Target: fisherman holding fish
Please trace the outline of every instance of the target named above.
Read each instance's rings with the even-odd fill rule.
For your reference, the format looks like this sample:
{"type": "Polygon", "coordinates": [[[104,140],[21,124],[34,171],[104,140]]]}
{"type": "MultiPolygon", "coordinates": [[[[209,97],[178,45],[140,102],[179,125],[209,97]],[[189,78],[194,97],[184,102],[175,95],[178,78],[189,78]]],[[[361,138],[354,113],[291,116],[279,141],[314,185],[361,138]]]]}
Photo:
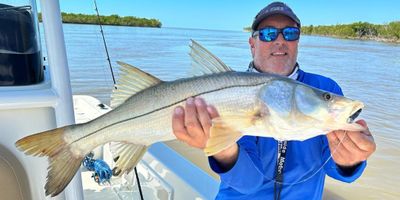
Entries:
{"type": "MultiPolygon", "coordinates": [[[[341,181],[350,183],[360,177],[366,166],[366,159],[376,150],[376,145],[365,121],[359,120],[355,122],[366,129],[362,131],[349,131],[337,130],[302,141],[280,141],[270,137],[244,136],[237,142],[214,155],[209,157],[209,163],[213,171],[219,174],[221,181],[219,192],[216,199],[322,199],[325,175],[341,181]]],[[[252,32],[249,42],[253,60],[250,64],[248,71],[264,73],[265,72],[282,75],[314,87],[339,95],[343,95],[340,87],[332,79],[303,71],[297,62],[298,47],[301,25],[300,21],[293,11],[285,4],[281,2],[273,2],[261,10],[256,16],[252,25],[252,32]]],[[[174,111],[172,122],[172,129],[177,138],[191,146],[202,149],[206,148],[210,133],[210,129],[213,125],[213,119],[219,118],[219,113],[213,105],[209,105],[203,98],[196,97],[187,99],[185,106],[178,106],[174,111]]]]}
{"type": "Polygon", "coordinates": [[[352,182],[361,175],[366,166],[366,160],[375,150],[376,146],[365,121],[361,120],[353,122],[364,106],[362,102],[344,97],[340,88],[333,80],[319,75],[304,72],[297,63],[298,44],[300,33],[300,21],[288,6],[276,1],[260,11],[255,18],[252,27],[252,34],[249,41],[253,58],[248,70],[255,73],[234,71],[209,51],[193,40],[190,46],[193,71],[191,77],[170,81],[164,81],[131,65],[119,61],[120,75],[111,97],[111,111],[97,118],[82,124],[74,124],[30,135],[16,141],[16,147],[28,155],[48,157],[49,163],[47,179],[45,190],[46,195],[55,196],[61,193],[73,178],[87,155],[95,148],[110,142],[115,142],[112,146],[115,161],[113,171],[115,177],[132,171],[152,143],[179,139],[192,146],[203,150],[208,157],[211,168],[220,175],[221,185],[216,199],[321,199],[326,175],[345,182],[352,182]]]}

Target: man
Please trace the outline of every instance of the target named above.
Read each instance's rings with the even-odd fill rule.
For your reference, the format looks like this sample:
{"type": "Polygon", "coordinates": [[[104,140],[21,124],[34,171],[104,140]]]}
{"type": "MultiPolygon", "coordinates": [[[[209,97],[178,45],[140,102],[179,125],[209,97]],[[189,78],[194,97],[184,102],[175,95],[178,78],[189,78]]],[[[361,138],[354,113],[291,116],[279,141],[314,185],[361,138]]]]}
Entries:
{"type": "MultiPolygon", "coordinates": [[[[242,137],[236,144],[209,158],[211,168],[220,175],[221,180],[220,189],[216,199],[321,199],[322,197],[325,175],[346,182],[352,182],[360,176],[366,166],[366,159],[375,151],[376,145],[364,119],[356,122],[367,128],[365,132],[347,132],[338,130],[325,135],[312,138],[302,142],[298,141],[280,142],[272,138],[249,136],[242,137]]],[[[331,79],[302,71],[297,63],[298,43],[301,25],[300,21],[290,8],[286,4],[279,2],[273,2],[263,9],[257,14],[252,25],[252,35],[249,40],[253,60],[250,64],[249,71],[268,72],[287,76],[309,85],[325,90],[342,95],[340,87],[331,79]]],[[[200,98],[191,98],[187,100],[185,108],[177,107],[173,116],[172,126],[176,137],[191,146],[203,149],[207,142],[212,119],[219,116],[217,110],[200,98]]]]}

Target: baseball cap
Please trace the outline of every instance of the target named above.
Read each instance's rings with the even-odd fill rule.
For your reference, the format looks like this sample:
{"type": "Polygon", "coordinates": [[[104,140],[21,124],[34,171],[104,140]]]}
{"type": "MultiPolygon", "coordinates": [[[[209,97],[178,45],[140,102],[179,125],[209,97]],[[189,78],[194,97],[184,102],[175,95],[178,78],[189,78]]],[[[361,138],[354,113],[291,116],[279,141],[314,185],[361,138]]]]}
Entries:
{"type": "Polygon", "coordinates": [[[275,14],[279,14],[284,15],[290,18],[295,22],[297,23],[298,27],[302,26],[299,19],[289,6],[282,2],[273,2],[271,3],[261,10],[259,12],[255,17],[255,18],[252,25],[252,31],[256,31],[256,30],[261,22],[268,17],[275,14]]]}

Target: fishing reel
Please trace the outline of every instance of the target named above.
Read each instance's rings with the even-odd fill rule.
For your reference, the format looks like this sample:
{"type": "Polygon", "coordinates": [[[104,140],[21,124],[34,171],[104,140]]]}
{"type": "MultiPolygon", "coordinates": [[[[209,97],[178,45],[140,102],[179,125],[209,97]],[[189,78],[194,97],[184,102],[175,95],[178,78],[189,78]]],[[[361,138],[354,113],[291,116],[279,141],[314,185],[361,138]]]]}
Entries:
{"type": "Polygon", "coordinates": [[[95,153],[91,152],[89,154],[85,156],[84,160],[82,162],[83,166],[90,171],[93,171],[92,177],[96,183],[100,184],[104,184],[106,182],[110,183],[110,179],[111,179],[113,173],[112,171],[106,162],[100,159],[94,159],[94,154],[95,153]]]}

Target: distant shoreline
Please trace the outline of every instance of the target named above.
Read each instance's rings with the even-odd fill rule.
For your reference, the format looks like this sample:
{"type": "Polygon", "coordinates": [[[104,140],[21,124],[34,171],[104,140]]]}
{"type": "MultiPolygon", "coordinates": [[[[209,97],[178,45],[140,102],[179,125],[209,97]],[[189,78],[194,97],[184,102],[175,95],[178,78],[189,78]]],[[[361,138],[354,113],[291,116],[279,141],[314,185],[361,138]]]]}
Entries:
{"type": "Polygon", "coordinates": [[[302,35],[313,36],[328,37],[340,39],[358,40],[367,41],[371,41],[382,42],[387,43],[400,44],[400,40],[386,38],[374,37],[346,37],[333,35],[329,35],[311,34],[305,34],[305,33],[302,35]]]}
{"type": "MultiPolygon", "coordinates": [[[[306,35],[310,35],[331,37],[344,39],[365,40],[376,41],[380,42],[393,43],[400,43],[400,21],[396,21],[386,24],[373,24],[366,22],[357,22],[350,24],[343,24],[324,26],[326,25],[312,26],[314,25],[306,26],[302,26],[301,29],[302,34],[306,35]]],[[[251,27],[247,27],[243,29],[246,31],[251,31],[251,27]]]]}
{"type": "MultiPolygon", "coordinates": [[[[149,27],[160,28],[162,27],[162,23],[157,19],[152,19],[142,18],[131,16],[121,17],[117,15],[113,14],[114,15],[106,16],[100,15],[100,23],[103,25],[127,26],[140,27],[149,27]]],[[[78,14],[70,13],[66,13],[62,12],[62,22],[64,23],[79,24],[99,24],[99,18],[95,15],[78,14]]],[[[40,12],[38,16],[40,22],[42,21],[42,17],[40,12]]]]}

